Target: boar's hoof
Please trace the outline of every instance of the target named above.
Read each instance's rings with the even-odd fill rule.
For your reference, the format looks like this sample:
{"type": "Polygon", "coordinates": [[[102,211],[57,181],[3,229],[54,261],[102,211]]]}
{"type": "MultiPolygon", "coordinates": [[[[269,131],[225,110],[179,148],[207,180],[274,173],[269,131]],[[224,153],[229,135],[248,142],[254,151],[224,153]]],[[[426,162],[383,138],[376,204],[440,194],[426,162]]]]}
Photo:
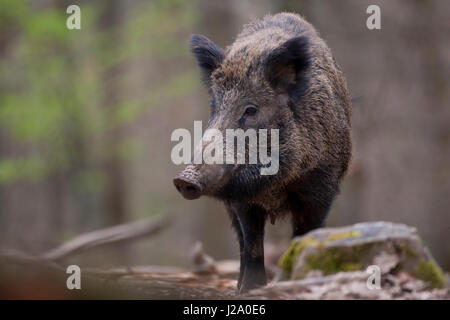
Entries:
{"type": "Polygon", "coordinates": [[[255,289],[266,285],[267,283],[266,275],[264,271],[265,270],[263,270],[259,272],[257,271],[253,272],[252,275],[246,277],[245,275],[243,279],[242,278],[242,282],[238,288],[238,293],[240,294],[244,294],[253,289],[255,289]]]}

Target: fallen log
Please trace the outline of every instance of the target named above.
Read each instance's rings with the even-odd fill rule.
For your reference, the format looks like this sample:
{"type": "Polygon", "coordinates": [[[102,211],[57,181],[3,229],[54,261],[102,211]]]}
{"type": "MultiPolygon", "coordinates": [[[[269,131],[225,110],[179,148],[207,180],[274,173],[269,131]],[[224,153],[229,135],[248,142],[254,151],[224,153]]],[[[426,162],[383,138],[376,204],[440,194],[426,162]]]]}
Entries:
{"type": "Polygon", "coordinates": [[[119,225],[82,234],[56,248],[53,249],[39,256],[41,260],[58,261],[66,258],[71,255],[94,248],[105,245],[121,243],[132,241],[144,237],[156,234],[168,227],[171,222],[171,217],[163,215],[157,217],[119,225]]]}

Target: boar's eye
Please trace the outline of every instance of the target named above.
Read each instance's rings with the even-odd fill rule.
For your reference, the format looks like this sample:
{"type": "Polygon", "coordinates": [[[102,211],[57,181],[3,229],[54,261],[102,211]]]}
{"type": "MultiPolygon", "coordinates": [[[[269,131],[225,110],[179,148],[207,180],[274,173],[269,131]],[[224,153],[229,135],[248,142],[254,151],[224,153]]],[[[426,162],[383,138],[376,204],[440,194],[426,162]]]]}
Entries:
{"type": "Polygon", "coordinates": [[[257,107],[255,105],[251,105],[251,104],[245,107],[244,115],[247,116],[251,116],[255,115],[257,111],[257,107]]]}

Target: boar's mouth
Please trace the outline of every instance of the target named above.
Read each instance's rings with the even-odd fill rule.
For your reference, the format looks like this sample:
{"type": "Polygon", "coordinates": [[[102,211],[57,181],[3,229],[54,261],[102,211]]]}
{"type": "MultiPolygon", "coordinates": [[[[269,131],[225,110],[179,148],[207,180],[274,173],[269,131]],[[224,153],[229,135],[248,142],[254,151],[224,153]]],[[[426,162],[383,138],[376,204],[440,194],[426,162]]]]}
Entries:
{"type": "Polygon", "coordinates": [[[173,182],[176,188],[182,195],[185,199],[189,200],[193,200],[199,198],[202,194],[202,188],[198,182],[192,180],[182,176],[177,176],[179,177],[174,178],[173,182]]]}

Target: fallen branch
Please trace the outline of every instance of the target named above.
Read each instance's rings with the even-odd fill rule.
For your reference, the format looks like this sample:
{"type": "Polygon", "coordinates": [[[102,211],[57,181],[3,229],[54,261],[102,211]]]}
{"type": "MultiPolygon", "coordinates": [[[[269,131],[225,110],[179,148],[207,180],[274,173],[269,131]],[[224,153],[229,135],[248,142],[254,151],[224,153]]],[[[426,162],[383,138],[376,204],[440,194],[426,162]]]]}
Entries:
{"type": "Polygon", "coordinates": [[[132,223],[123,224],[108,228],[98,230],[80,235],[56,248],[53,249],[41,255],[39,258],[43,260],[54,261],[63,259],[70,255],[108,244],[125,242],[135,240],[142,237],[153,235],[168,227],[171,221],[171,219],[167,216],[158,216],[160,217],[137,221],[132,223]]]}

